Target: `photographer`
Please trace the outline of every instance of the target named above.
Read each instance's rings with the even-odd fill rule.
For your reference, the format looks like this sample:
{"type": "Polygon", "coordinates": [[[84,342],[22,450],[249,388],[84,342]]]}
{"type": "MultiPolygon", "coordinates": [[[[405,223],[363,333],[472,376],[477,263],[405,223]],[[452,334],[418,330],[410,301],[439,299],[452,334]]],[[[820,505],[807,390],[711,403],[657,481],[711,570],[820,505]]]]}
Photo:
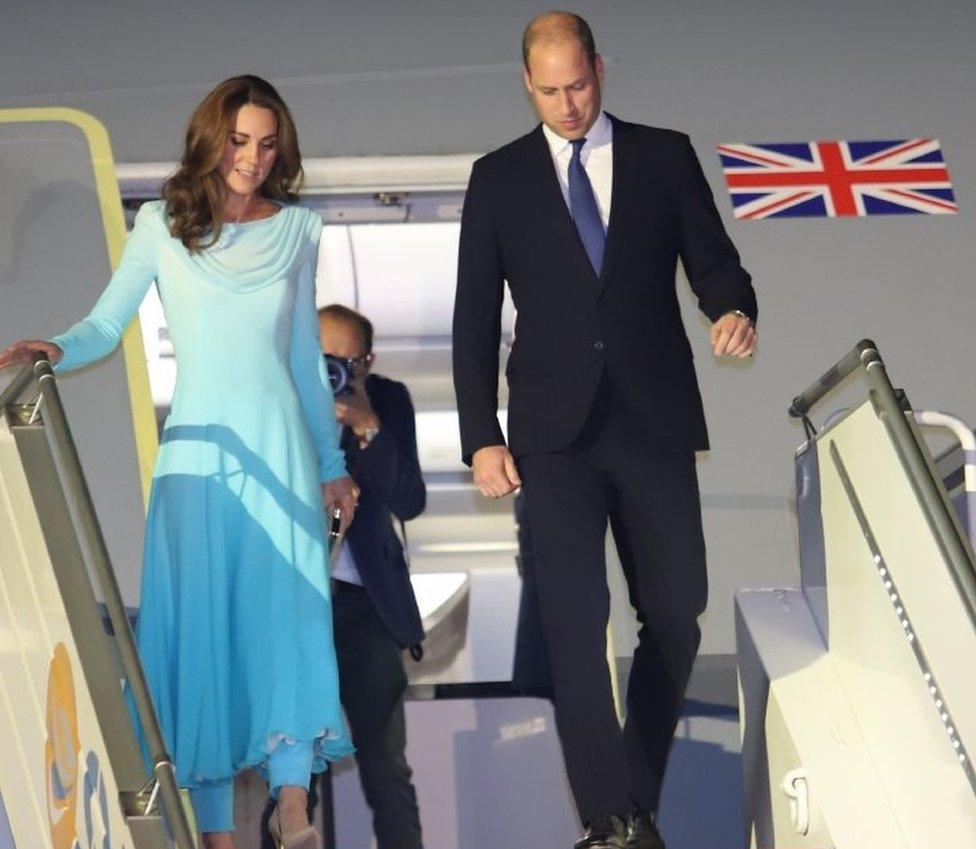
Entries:
{"type": "Polygon", "coordinates": [[[426,489],[420,470],[415,433],[414,410],[407,388],[402,383],[371,374],[373,326],[363,315],[337,304],[319,309],[320,338],[335,393],[335,413],[342,430],[340,441],[350,474],[361,489],[355,524],[351,526],[332,569],[334,635],[339,669],[340,698],[350,726],[363,792],[372,812],[378,849],[422,849],[420,821],[411,770],[405,758],[406,736],[403,699],[407,684],[402,650],[407,649],[418,658],[424,634],[402,544],[393,524],[419,516],[426,504],[426,489]]]}

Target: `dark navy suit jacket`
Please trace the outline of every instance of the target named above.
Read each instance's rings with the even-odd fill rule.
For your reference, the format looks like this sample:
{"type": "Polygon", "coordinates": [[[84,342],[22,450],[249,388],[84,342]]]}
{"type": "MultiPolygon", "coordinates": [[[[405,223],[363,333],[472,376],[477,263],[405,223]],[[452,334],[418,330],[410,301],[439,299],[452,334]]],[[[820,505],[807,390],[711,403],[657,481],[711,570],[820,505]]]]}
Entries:
{"type": "Polygon", "coordinates": [[[406,385],[374,374],[368,375],[365,385],[366,392],[381,424],[379,432],[367,448],[360,450],[356,436],[347,428],[343,430],[341,445],[345,453],[348,471],[361,490],[357,511],[346,538],[364,586],[380,617],[398,644],[404,648],[418,645],[425,637],[401,542],[394,528],[394,521],[407,521],[419,515],[426,506],[426,491],[420,468],[416,443],[414,409],[406,385]]]}
{"type": "Polygon", "coordinates": [[[509,444],[514,456],[565,450],[580,432],[606,373],[648,448],[659,451],[696,451],[708,448],[707,431],[690,347],[681,318],[676,289],[676,265],[680,258],[702,311],[713,321],[736,308],[755,320],[758,310],[751,280],[724,228],[709,187],[687,135],[630,123],[609,116],[613,126],[612,200],[603,265],[599,276],[594,272],[567,207],[542,127],[474,162],[462,215],[453,337],[454,375],[464,460],[469,463],[476,449],[505,442],[496,414],[501,306],[507,280],[517,312],[513,346],[507,363],[509,444]]]}

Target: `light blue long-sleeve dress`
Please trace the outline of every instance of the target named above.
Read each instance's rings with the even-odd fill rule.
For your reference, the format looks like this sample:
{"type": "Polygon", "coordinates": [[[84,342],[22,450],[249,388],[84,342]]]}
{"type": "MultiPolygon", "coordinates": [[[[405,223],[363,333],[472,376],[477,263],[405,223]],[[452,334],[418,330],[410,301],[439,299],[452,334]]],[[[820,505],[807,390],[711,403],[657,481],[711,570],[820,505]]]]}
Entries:
{"type": "Polygon", "coordinates": [[[308,209],[285,205],[271,218],[225,226],[217,246],[194,255],[170,235],[162,201],[142,206],[117,270],[89,316],[52,341],[65,350],[58,371],[80,367],[113,351],[152,282],[158,286],[178,365],[177,385],[155,467],[147,523],[137,639],[141,658],[181,787],[220,785],[246,766],[262,766],[279,741],[314,741],[314,772],[352,751],[340,710],[327,566],[327,541],[320,483],[346,474],[318,337],[314,282],[321,219],[308,209]]]}

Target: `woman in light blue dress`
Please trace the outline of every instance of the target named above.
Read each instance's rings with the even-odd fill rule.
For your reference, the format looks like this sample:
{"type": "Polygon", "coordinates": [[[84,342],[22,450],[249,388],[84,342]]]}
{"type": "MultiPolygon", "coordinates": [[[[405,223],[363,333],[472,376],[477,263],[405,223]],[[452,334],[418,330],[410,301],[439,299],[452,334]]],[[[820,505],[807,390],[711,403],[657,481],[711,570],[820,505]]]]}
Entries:
{"type": "Polygon", "coordinates": [[[341,713],[332,632],[324,508],[338,503],[350,522],[358,492],[346,473],[320,348],[315,307],[315,274],[321,218],[291,203],[302,172],[293,121],[276,91],[262,79],[246,76],[222,82],[191,115],[181,167],[164,187],[163,200],[143,205],[114,276],[88,317],[51,341],[21,341],[0,355],[0,367],[42,351],[65,372],[105,356],[115,348],[151,284],[158,286],[178,365],[177,385],[159,449],[148,514],[137,638],[142,661],[180,784],[188,788],[208,849],[233,848],[233,777],[247,766],[265,770],[278,806],[270,824],[280,847],[310,849],[321,844],[304,811],[309,774],[352,752],[341,713]]]}

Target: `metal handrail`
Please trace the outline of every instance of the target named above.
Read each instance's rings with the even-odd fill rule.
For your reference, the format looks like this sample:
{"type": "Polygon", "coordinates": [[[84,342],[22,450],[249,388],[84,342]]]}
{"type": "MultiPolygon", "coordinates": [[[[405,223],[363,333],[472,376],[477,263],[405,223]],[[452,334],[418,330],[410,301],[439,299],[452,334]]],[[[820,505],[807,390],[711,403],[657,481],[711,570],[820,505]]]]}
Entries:
{"type": "Polygon", "coordinates": [[[949,568],[950,574],[973,626],[976,631],[976,558],[945,491],[933,474],[931,465],[905,414],[903,405],[888,377],[884,363],[873,340],[864,339],[860,342],[836,364],[791,403],[788,413],[794,417],[805,417],[811,408],[860,367],[869,386],[877,414],[887,430],[934,538],[949,568]]]}
{"type": "Polygon", "coordinates": [[[847,354],[802,393],[794,398],[788,410],[790,416],[797,418],[804,418],[813,406],[841,383],[861,365],[865,365],[872,356],[877,357],[877,347],[871,339],[863,339],[847,354]]]}
{"type": "Polygon", "coordinates": [[[22,367],[15,375],[11,381],[0,393],[0,410],[8,404],[16,402],[26,388],[30,385],[34,378],[34,371],[32,363],[22,367]]]}
{"type": "Polygon", "coordinates": [[[131,689],[137,715],[142,727],[152,762],[152,774],[157,783],[166,822],[179,849],[195,849],[196,843],[180,798],[174,764],[167,750],[138,653],[135,640],[117,582],[60,397],[51,363],[41,355],[37,355],[33,366],[25,366],[0,396],[0,405],[13,402],[36,379],[45,424],[44,432],[67,503],[72,524],[77,535],[84,562],[99,584],[117,644],[123,671],[131,689]]]}
{"type": "MultiPolygon", "coordinates": [[[[966,507],[966,528],[969,533],[971,542],[976,542],[976,437],[968,425],[957,417],[937,411],[928,410],[926,411],[914,411],[913,416],[917,425],[924,427],[940,428],[948,431],[959,441],[962,458],[963,491],[966,507]]],[[[950,486],[943,480],[948,492],[950,486]]],[[[936,464],[939,458],[935,458],[936,464]]]]}

